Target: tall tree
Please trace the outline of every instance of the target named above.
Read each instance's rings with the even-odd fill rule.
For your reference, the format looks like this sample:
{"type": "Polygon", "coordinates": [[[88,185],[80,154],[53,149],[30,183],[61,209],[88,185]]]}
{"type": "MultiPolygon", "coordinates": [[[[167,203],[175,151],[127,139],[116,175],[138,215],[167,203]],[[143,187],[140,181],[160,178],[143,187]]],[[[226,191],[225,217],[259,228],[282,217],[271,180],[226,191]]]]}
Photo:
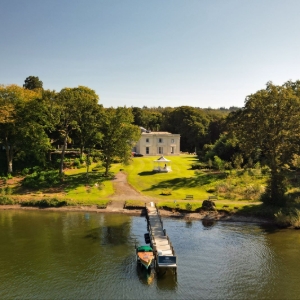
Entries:
{"type": "Polygon", "coordinates": [[[103,136],[101,143],[101,157],[105,171],[106,176],[107,176],[112,163],[114,158],[117,157],[124,163],[128,162],[128,161],[131,156],[131,152],[133,145],[137,142],[141,135],[139,126],[132,125],[133,119],[133,115],[130,109],[124,107],[120,107],[116,109],[110,108],[106,109],[102,118],[101,123],[101,132],[103,136]]]}
{"type": "Polygon", "coordinates": [[[206,115],[202,110],[187,106],[182,106],[173,110],[169,110],[164,114],[163,129],[181,135],[181,148],[183,151],[194,152],[196,147],[201,149],[205,143],[204,137],[206,135],[209,123],[209,120],[206,115]]]}
{"type": "Polygon", "coordinates": [[[100,120],[102,115],[103,107],[98,104],[99,98],[95,91],[83,86],[80,86],[75,90],[80,94],[76,102],[77,110],[77,116],[76,116],[78,127],[77,129],[71,137],[78,141],[80,146],[81,156],[82,156],[84,149],[93,147],[97,144],[99,144],[101,135],[99,135],[100,120]]]}
{"type": "Polygon", "coordinates": [[[71,133],[77,132],[82,149],[90,140],[94,132],[93,126],[97,126],[98,122],[94,120],[95,116],[98,112],[99,108],[97,103],[99,98],[93,90],[83,86],[80,86],[76,88],[66,88],[61,90],[57,98],[57,104],[59,108],[59,116],[58,127],[60,131],[63,142],[61,157],[60,173],[63,173],[63,162],[65,153],[66,145],[71,133]]]}
{"type": "Polygon", "coordinates": [[[300,100],[294,88],[289,84],[278,86],[274,85],[270,82],[268,82],[265,89],[259,91],[247,97],[243,108],[229,115],[229,123],[232,131],[238,139],[240,148],[249,156],[254,153],[261,152],[264,156],[267,163],[271,170],[271,177],[265,195],[264,199],[266,203],[283,204],[285,200],[284,193],[285,193],[284,176],[284,165],[287,164],[293,155],[299,153],[300,147],[300,100]]]}
{"type": "Polygon", "coordinates": [[[35,111],[34,109],[28,109],[33,101],[40,98],[41,96],[39,92],[24,89],[16,85],[11,85],[7,86],[0,86],[0,105],[1,109],[0,126],[0,139],[5,146],[7,162],[7,173],[13,173],[13,162],[15,154],[22,151],[33,149],[36,154],[41,150],[47,148],[49,144],[47,137],[42,127],[39,123],[34,121],[33,115],[35,111]]]}
{"type": "Polygon", "coordinates": [[[30,76],[26,78],[23,87],[26,89],[32,90],[37,89],[42,89],[43,87],[43,83],[40,79],[39,81],[39,77],[35,76],[30,76]]]}

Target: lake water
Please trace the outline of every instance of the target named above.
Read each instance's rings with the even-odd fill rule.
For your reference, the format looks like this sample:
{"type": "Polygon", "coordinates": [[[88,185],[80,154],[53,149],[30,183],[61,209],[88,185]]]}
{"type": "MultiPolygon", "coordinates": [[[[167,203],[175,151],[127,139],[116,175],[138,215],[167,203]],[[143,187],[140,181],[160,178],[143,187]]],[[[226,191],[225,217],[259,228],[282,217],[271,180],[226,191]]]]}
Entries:
{"type": "Polygon", "coordinates": [[[144,217],[135,217],[117,214],[94,214],[70,212],[20,211],[0,211],[0,299],[217,299],[300,299],[300,231],[292,230],[276,230],[261,227],[257,224],[220,222],[213,224],[204,224],[200,221],[187,222],[183,220],[164,219],[164,225],[170,237],[178,257],[178,267],[177,278],[171,273],[160,275],[153,272],[149,274],[136,266],[134,243],[144,244],[143,237],[146,232],[146,222],[144,217]]]}

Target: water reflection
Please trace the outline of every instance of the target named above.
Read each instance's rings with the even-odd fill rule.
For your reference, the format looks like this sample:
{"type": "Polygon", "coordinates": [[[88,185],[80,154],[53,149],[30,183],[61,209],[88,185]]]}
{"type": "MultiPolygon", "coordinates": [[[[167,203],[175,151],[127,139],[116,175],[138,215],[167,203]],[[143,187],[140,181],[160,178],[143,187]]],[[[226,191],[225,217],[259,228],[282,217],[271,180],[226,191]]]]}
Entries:
{"type": "Polygon", "coordinates": [[[73,213],[64,213],[41,211],[0,211],[0,250],[0,299],[13,299],[17,298],[42,299],[64,298],[69,299],[162,299],[298,299],[300,294],[299,275],[300,232],[291,230],[279,230],[254,224],[219,222],[213,220],[193,221],[164,219],[164,225],[175,249],[178,260],[178,273],[177,278],[170,269],[165,273],[157,273],[153,268],[149,274],[145,269],[138,269],[136,261],[135,244],[142,246],[145,242],[146,223],[144,217],[132,217],[121,215],[73,213]]]}
{"type": "Polygon", "coordinates": [[[153,284],[155,277],[155,272],[153,268],[149,268],[147,269],[140,264],[137,264],[136,269],[138,277],[140,282],[146,285],[148,285],[153,284]]]}
{"type": "Polygon", "coordinates": [[[191,228],[193,224],[194,223],[190,220],[187,220],[185,225],[187,229],[188,228],[191,228]]]}
{"type": "Polygon", "coordinates": [[[212,219],[202,219],[202,224],[205,229],[211,229],[215,224],[216,226],[216,221],[212,219]]]}
{"type": "Polygon", "coordinates": [[[158,274],[157,272],[157,287],[161,290],[176,290],[177,288],[177,276],[172,269],[163,269],[165,270],[161,270],[158,274]]]}
{"type": "Polygon", "coordinates": [[[94,241],[100,241],[101,239],[101,234],[100,236],[101,230],[101,228],[99,227],[97,228],[91,229],[87,231],[87,233],[84,237],[84,238],[93,240],[94,241]]]}

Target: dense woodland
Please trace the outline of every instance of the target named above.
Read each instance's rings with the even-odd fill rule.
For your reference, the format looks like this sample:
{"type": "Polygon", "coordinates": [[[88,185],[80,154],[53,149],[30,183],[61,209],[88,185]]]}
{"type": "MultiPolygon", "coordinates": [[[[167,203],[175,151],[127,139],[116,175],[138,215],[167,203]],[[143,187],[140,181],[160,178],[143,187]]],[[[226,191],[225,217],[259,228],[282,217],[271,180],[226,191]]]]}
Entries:
{"type": "Polygon", "coordinates": [[[185,106],[177,107],[130,107],[104,108],[98,95],[88,87],[65,88],[58,92],[44,89],[39,77],[29,76],[22,87],[17,85],[0,86],[0,142],[2,146],[0,153],[0,175],[27,173],[33,168],[56,169],[62,174],[65,160],[71,155],[76,155],[81,159],[85,159],[88,166],[92,160],[100,160],[105,168],[105,173],[108,174],[111,164],[116,160],[126,163],[130,160],[132,146],[140,137],[140,126],[152,131],[167,131],[181,135],[181,152],[197,153],[199,159],[198,168],[214,168],[220,171],[258,166],[267,168],[271,176],[263,200],[267,203],[282,205],[286,202],[286,189],[285,178],[287,172],[300,170],[300,81],[284,83],[281,87],[268,82],[265,88],[246,97],[244,108],[231,107],[215,109],[185,106]]]}

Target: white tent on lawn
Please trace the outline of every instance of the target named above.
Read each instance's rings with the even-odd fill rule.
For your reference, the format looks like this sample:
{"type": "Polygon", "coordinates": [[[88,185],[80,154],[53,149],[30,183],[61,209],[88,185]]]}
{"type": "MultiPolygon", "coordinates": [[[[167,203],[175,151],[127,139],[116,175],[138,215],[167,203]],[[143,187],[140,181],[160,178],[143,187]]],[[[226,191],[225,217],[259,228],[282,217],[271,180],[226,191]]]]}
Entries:
{"type": "Polygon", "coordinates": [[[172,171],[171,167],[170,165],[171,161],[167,159],[163,156],[162,156],[156,160],[154,160],[154,167],[153,171],[158,172],[168,172],[172,171]]]}

